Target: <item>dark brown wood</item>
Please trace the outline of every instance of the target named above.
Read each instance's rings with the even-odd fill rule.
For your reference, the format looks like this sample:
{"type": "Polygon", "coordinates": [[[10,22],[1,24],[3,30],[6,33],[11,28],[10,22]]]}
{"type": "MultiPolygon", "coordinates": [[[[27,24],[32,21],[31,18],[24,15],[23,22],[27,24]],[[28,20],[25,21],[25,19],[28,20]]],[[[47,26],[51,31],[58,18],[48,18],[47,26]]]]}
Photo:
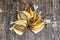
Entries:
{"type": "Polygon", "coordinates": [[[21,36],[20,36],[9,30],[9,28],[13,25],[8,24],[12,21],[15,21],[17,18],[16,14],[17,14],[16,10],[22,10],[22,6],[24,8],[21,4],[19,0],[0,0],[0,10],[3,10],[3,12],[0,12],[0,40],[60,40],[60,0],[39,0],[37,4],[39,5],[39,6],[38,10],[41,11],[42,11],[42,16],[43,14],[45,18],[46,17],[52,20],[53,21],[54,21],[53,17],[54,19],[54,14],[56,19],[57,25],[58,26],[54,27],[51,25],[53,24],[48,24],[47,27],[46,27],[40,32],[36,34],[32,33],[31,31],[27,29],[25,33],[21,36]]]}

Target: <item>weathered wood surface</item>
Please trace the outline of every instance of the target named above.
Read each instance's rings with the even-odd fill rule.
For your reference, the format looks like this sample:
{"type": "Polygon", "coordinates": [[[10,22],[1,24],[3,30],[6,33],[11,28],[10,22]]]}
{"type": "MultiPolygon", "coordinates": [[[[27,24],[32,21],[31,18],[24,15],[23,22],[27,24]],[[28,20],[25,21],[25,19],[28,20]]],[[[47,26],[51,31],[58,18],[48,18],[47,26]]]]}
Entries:
{"type": "Polygon", "coordinates": [[[46,27],[40,32],[36,34],[33,33],[29,30],[28,30],[21,36],[17,35],[13,32],[8,29],[13,25],[8,24],[11,22],[9,21],[15,21],[16,19],[16,11],[14,10],[18,10],[16,9],[21,10],[18,8],[22,8],[21,7],[19,3],[19,0],[0,0],[0,9],[1,9],[6,12],[0,12],[0,40],[60,40],[60,0],[39,0],[38,5],[39,5],[39,9],[37,10],[42,11],[43,15],[48,18],[50,18],[53,22],[53,16],[54,14],[56,19],[57,25],[56,27],[52,27],[52,24],[48,24],[47,27],[46,27]]]}

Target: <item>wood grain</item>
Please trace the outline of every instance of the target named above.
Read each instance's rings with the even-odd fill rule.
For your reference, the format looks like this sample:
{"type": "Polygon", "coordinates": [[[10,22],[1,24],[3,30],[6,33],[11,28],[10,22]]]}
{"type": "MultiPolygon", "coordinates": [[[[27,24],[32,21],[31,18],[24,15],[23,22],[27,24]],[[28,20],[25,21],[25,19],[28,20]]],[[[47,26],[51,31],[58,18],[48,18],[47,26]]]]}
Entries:
{"type": "Polygon", "coordinates": [[[13,25],[8,24],[11,22],[9,21],[15,21],[17,18],[16,14],[17,14],[16,10],[23,10],[21,8],[22,4],[21,6],[19,0],[0,0],[0,9],[4,11],[2,12],[0,12],[0,40],[60,40],[60,0],[39,0],[38,3],[39,7],[38,10],[41,11],[42,11],[42,16],[43,14],[45,18],[46,17],[52,20],[53,22],[54,20],[53,19],[53,15],[55,15],[56,21],[57,22],[57,26],[56,27],[52,27],[52,24],[48,24],[47,27],[46,27],[40,32],[36,34],[32,33],[31,31],[27,29],[25,33],[21,36],[17,35],[13,32],[8,29],[13,25]]]}

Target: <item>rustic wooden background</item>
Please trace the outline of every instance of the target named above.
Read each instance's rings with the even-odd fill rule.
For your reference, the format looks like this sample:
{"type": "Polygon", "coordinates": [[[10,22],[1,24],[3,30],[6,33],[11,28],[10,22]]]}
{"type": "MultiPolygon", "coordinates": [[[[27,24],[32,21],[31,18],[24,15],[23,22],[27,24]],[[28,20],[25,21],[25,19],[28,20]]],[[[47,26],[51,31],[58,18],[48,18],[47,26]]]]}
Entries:
{"type": "Polygon", "coordinates": [[[17,9],[20,10],[19,8],[21,8],[19,1],[20,0],[0,0],[0,10],[3,10],[3,12],[0,12],[0,40],[60,40],[60,0],[39,0],[38,5],[39,5],[39,9],[37,10],[42,11],[42,14],[46,17],[52,20],[53,22],[54,20],[53,21],[54,14],[56,19],[57,25],[58,26],[54,27],[53,28],[52,24],[48,24],[47,27],[46,27],[40,32],[36,34],[33,33],[29,30],[28,30],[21,36],[17,35],[13,32],[8,29],[13,25],[8,24],[11,22],[9,21],[14,21],[18,18],[16,18],[16,14],[17,12],[16,11],[17,9]]]}

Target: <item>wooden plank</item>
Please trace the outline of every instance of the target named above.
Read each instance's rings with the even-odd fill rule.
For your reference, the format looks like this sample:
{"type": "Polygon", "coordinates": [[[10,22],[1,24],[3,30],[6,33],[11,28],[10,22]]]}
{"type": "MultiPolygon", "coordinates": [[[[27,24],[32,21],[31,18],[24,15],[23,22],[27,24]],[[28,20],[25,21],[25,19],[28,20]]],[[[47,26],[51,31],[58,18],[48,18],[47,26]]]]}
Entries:
{"type": "Polygon", "coordinates": [[[36,34],[32,33],[28,28],[26,31],[22,36],[20,36],[9,30],[9,29],[12,25],[9,24],[11,20],[12,21],[16,21],[17,17],[16,15],[17,15],[16,9],[17,10],[21,10],[20,1],[16,0],[9,0],[3,1],[5,0],[0,0],[0,9],[1,9],[6,12],[1,12],[0,15],[0,40],[60,40],[60,23],[57,22],[60,22],[60,18],[59,20],[60,14],[59,10],[60,8],[60,0],[39,0],[39,2],[37,3],[39,6],[38,10],[41,11],[43,12],[41,13],[45,16],[44,17],[50,18],[53,22],[53,15],[56,15],[56,16],[55,19],[56,17],[57,27],[52,27],[52,24],[48,24],[47,27],[46,27],[40,32],[36,34]],[[53,13],[54,13],[55,14],[53,14],[53,13]]]}

